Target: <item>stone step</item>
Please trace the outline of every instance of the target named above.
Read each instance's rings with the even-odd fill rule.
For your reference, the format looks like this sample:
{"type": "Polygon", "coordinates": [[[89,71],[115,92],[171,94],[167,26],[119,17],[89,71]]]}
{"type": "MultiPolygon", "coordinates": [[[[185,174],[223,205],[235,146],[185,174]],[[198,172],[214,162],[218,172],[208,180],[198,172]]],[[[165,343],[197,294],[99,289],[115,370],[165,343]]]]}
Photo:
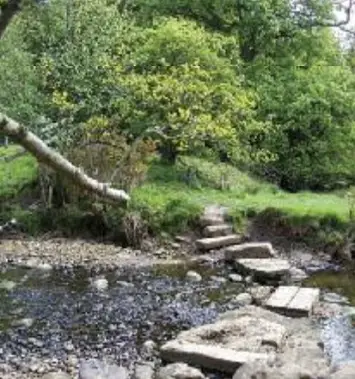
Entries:
{"type": "Polygon", "coordinates": [[[174,340],[176,341],[171,341],[162,346],[160,351],[162,359],[168,362],[182,362],[193,366],[202,367],[211,370],[216,370],[220,372],[234,374],[237,369],[243,364],[256,361],[267,361],[269,357],[269,354],[243,351],[238,351],[228,348],[224,348],[212,345],[202,344],[198,344],[174,340]]]}
{"type": "Polygon", "coordinates": [[[234,261],[235,259],[248,258],[271,258],[276,257],[276,253],[271,244],[272,243],[260,242],[256,242],[252,243],[247,243],[236,245],[229,246],[225,250],[225,260],[228,262],[234,261]]]}
{"type": "Polygon", "coordinates": [[[240,235],[232,234],[231,235],[216,237],[206,238],[200,239],[196,241],[196,247],[200,250],[208,250],[220,248],[231,245],[236,244],[240,241],[242,237],[240,235]]]}
{"type": "Polygon", "coordinates": [[[294,286],[281,286],[274,292],[264,306],[269,309],[288,316],[295,317],[307,317],[311,315],[314,305],[319,301],[320,290],[317,288],[305,288],[294,286]]]}
{"type": "Polygon", "coordinates": [[[235,260],[235,267],[238,272],[245,275],[252,275],[254,280],[262,282],[277,281],[287,278],[290,274],[290,270],[291,266],[287,260],[274,258],[252,258],[244,259],[245,258],[235,260]]]}
{"type": "Polygon", "coordinates": [[[232,225],[228,224],[221,224],[217,225],[210,225],[205,227],[203,231],[204,236],[208,237],[212,237],[225,236],[233,233],[233,229],[232,225]]]}

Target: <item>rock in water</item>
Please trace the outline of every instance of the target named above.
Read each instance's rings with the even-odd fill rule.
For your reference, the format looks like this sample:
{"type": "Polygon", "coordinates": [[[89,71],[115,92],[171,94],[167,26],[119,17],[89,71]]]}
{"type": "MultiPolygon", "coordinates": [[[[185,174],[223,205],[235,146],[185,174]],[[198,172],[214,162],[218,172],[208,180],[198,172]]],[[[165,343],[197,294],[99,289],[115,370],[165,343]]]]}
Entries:
{"type": "Polygon", "coordinates": [[[98,278],[92,281],[92,287],[99,291],[103,291],[107,289],[108,287],[108,282],[106,278],[98,278]]]}
{"type": "Polygon", "coordinates": [[[79,368],[79,379],[128,379],[128,374],[127,370],[123,367],[113,364],[109,364],[105,362],[95,359],[88,360],[81,360],[79,368]]]}
{"type": "Polygon", "coordinates": [[[202,276],[196,272],[194,271],[188,271],[186,275],[186,279],[190,280],[191,281],[198,282],[202,280],[202,276]]]}
{"type": "Polygon", "coordinates": [[[70,375],[67,374],[63,372],[59,372],[55,373],[49,373],[44,375],[41,379],[71,379],[70,375]]]}
{"type": "Polygon", "coordinates": [[[315,373],[312,373],[312,370],[307,368],[302,368],[295,364],[287,364],[279,366],[271,366],[266,363],[256,362],[244,364],[241,368],[237,370],[232,379],[307,379],[317,379],[326,378],[323,376],[319,376],[315,373]]]}
{"type": "Polygon", "coordinates": [[[7,280],[2,280],[4,281],[0,282],[0,289],[3,289],[9,291],[13,290],[16,286],[17,284],[15,282],[7,280]]]}
{"type": "Polygon", "coordinates": [[[142,363],[138,363],[136,364],[133,376],[133,379],[153,379],[154,377],[154,364],[150,362],[144,362],[142,363]]]}
{"type": "Polygon", "coordinates": [[[242,306],[249,305],[251,304],[253,299],[252,300],[252,295],[248,293],[241,293],[235,297],[234,302],[241,305],[242,306]]]}
{"type": "Polygon", "coordinates": [[[205,378],[201,371],[195,368],[191,367],[184,363],[174,363],[160,369],[156,377],[158,379],[205,379],[205,378]]]}

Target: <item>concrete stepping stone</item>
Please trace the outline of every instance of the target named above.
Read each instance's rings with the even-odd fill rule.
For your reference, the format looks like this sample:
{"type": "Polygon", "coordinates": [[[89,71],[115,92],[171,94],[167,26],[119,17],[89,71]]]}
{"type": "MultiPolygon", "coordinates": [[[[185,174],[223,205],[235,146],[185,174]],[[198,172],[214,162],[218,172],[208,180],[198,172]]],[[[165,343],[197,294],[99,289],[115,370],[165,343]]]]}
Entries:
{"type": "Polygon", "coordinates": [[[241,239],[241,236],[235,234],[231,234],[231,235],[216,237],[206,238],[200,239],[196,241],[196,247],[200,250],[209,250],[213,249],[220,248],[238,243],[241,239]]]}
{"type": "Polygon", "coordinates": [[[252,243],[246,243],[235,245],[230,246],[225,249],[225,260],[228,262],[234,261],[235,259],[246,258],[271,258],[276,257],[276,253],[271,244],[272,243],[258,242],[252,243]]]}
{"type": "Polygon", "coordinates": [[[294,286],[281,286],[270,296],[269,300],[265,303],[266,308],[283,314],[287,316],[296,317],[307,317],[311,315],[314,305],[318,302],[320,294],[320,290],[317,288],[305,288],[294,286]]]}
{"type": "Polygon", "coordinates": [[[254,280],[262,282],[273,281],[277,281],[285,278],[289,276],[289,271],[291,267],[290,263],[287,260],[274,258],[252,258],[244,259],[245,258],[235,260],[235,264],[236,270],[245,275],[252,275],[254,280]]]}
{"type": "Polygon", "coordinates": [[[204,236],[209,237],[213,237],[224,236],[229,235],[233,233],[233,229],[232,225],[228,224],[221,224],[219,225],[212,225],[206,226],[203,232],[204,236]]]}
{"type": "Polygon", "coordinates": [[[162,359],[168,362],[182,362],[194,366],[202,367],[206,369],[215,370],[226,373],[230,373],[232,374],[242,365],[248,362],[259,361],[267,361],[270,355],[265,353],[259,353],[243,351],[237,351],[233,349],[220,347],[211,345],[190,343],[183,341],[174,340],[167,343],[161,347],[161,355],[162,359]]]}

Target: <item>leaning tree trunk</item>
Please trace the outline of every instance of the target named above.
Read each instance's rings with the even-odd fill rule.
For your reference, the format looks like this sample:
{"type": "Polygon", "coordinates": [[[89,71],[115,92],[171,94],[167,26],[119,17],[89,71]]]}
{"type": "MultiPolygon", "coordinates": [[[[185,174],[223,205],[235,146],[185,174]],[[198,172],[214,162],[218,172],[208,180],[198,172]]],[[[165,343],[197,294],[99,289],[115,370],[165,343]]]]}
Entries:
{"type": "Polygon", "coordinates": [[[37,159],[65,177],[79,187],[89,192],[99,196],[104,200],[113,202],[128,201],[130,196],[125,191],[112,188],[107,184],[98,182],[98,181],[88,176],[80,169],[71,163],[61,155],[53,150],[34,134],[27,130],[21,125],[7,116],[0,113],[0,132],[10,137],[25,148],[28,151],[34,155],[37,159]]]}

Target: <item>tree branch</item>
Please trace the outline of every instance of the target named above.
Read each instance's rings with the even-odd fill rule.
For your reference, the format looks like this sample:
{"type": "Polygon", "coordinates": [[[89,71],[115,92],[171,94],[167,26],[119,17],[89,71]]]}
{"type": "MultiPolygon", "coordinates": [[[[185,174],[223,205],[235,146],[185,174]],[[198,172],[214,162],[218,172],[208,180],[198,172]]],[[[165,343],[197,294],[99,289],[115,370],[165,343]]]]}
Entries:
{"type": "Polygon", "coordinates": [[[15,15],[20,11],[21,0],[8,0],[5,4],[0,7],[0,39],[1,39],[6,29],[12,20],[15,15]]]}
{"type": "Polygon", "coordinates": [[[34,155],[39,161],[45,164],[64,176],[76,185],[86,190],[99,196],[104,200],[114,202],[127,201],[131,198],[125,191],[112,188],[105,183],[101,183],[94,179],[88,176],[77,167],[72,164],[61,155],[53,150],[45,144],[42,140],[19,124],[15,121],[0,113],[0,132],[12,138],[28,151],[34,155]]]}

